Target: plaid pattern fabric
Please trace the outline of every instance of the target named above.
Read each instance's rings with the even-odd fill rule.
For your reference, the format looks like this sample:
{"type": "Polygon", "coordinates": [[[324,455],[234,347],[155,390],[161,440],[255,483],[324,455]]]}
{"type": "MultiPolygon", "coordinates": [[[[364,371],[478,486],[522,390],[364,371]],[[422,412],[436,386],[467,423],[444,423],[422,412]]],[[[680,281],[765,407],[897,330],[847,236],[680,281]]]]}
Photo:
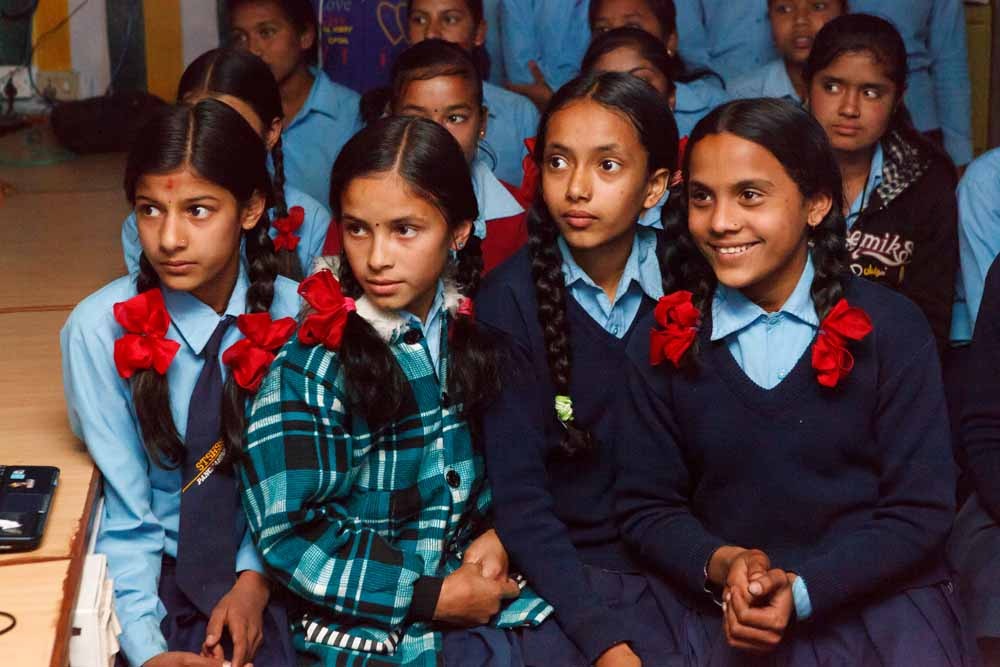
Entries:
{"type": "MultiPolygon", "coordinates": [[[[407,620],[416,581],[420,576],[445,576],[461,565],[461,554],[486,520],[491,500],[482,457],[473,447],[469,427],[461,417],[461,405],[449,405],[441,386],[447,386],[447,330],[444,326],[439,384],[423,341],[408,344],[398,331],[387,343],[410,384],[401,412],[405,417],[372,431],[364,419],[350,412],[339,357],[322,346],[304,347],[295,337],[280,352],[249,411],[248,455],[241,471],[243,505],[262,556],[278,580],[305,603],[291,615],[297,648],[321,656],[326,665],[438,665],[441,637],[429,624],[407,620]]],[[[551,607],[529,589],[522,587],[522,596],[506,605],[492,622],[501,628],[538,623],[551,613],[551,607]]]]}
{"type": "Polygon", "coordinates": [[[927,171],[930,165],[930,160],[916,147],[907,142],[896,130],[885,135],[882,141],[882,145],[885,152],[885,164],[883,168],[883,179],[876,191],[876,196],[872,206],[876,210],[884,208],[913,184],[927,171]]]}

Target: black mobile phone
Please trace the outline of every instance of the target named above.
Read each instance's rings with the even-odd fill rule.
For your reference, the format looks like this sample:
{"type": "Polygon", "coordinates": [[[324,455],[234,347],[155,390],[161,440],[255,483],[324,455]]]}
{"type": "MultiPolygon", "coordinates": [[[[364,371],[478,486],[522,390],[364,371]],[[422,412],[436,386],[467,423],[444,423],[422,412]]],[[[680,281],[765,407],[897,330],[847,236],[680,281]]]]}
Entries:
{"type": "Polygon", "coordinates": [[[44,466],[8,466],[0,465],[0,553],[12,551],[25,551],[37,548],[41,540],[46,522],[50,505],[58,482],[59,468],[44,466]]]}

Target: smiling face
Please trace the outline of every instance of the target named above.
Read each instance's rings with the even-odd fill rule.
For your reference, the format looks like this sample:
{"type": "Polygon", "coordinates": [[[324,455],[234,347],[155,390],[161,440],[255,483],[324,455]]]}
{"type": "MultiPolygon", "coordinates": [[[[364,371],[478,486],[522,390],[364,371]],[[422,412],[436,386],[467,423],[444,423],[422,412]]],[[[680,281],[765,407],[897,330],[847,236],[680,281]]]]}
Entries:
{"type": "Polygon", "coordinates": [[[239,269],[241,232],[255,227],[265,206],[264,197],[255,194],[246,206],[241,207],[229,191],[199,176],[187,167],[165,174],[146,174],[137,181],[134,206],[140,242],[143,252],[164,285],[171,289],[190,292],[219,313],[224,309],[234,286],[239,269]]]}
{"type": "Polygon", "coordinates": [[[435,295],[438,281],[448,262],[450,249],[464,246],[471,230],[471,222],[463,222],[450,229],[441,211],[432,203],[415,193],[410,185],[395,173],[391,172],[356,178],[347,185],[341,197],[341,214],[344,251],[353,274],[370,300],[381,309],[405,310],[425,321],[435,295]]]}
{"type": "Polygon", "coordinates": [[[541,173],[543,199],[561,234],[572,249],[587,251],[612,246],[618,248],[625,244],[631,245],[640,213],[656,204],[666,189],[667,170],[663,169],[648,174],[647,153],[634,126],[626,117],[588,98],[573,102],[553,114],[548,121],[541,173]]]}
{"type": "Polygon", "coordinates": [[[413,0],[410,7],[407,32],[410,44],[416,44],[427,39],[438,38],[458,45],[470,52],[475,48],[483,45],[486,34],[486,21],[480,20],[477,24],[465,0],[413,0]]]}
{"type": "Polygon", "coordinates": [[[843,53],[832,61],[829,66],[816,72],[811,81],[809,91],[809,109],[823,127],[835,151],[849,153],[870,150],[887,131],[901,93],[885,71],[885,67],[876,61],[869,51],[843,53]]]}
{"type": "Polygon", "coordinates": [[[479,141],[486,132],[486,110],[478,104],[473,81],[461,76],[439,76],[429,79],[412,81],[407,84],[393,108],[393,114],[422,117],[434,121],[446,129],[458,141],[466,158],[467,163],[471,164],[475,156],[479,141]]]}
{"type": "Polygon", "coordinates": [[[645,81],[660,93],[668,102],[673,111],[675,104],[675,96],[670,80],[654,64],[647,60],[633,47],[623,46],[603,55],[594,62],[594,70],[601,72],[621,72],[631,74],[645,81]]]}
{"type": "Polygon", "coordinates": [[[775,156],[762,146],[727,132],[706,136],[694,146],[690,159],[688,220],[691,237],[713,270],[719,283],[740,291],[768,312],[780,309],[794,289],[804,268],[807,254],[807,228],[820,224],[831,208],[832,198],[827,193],[806,198],[775,156]]]}
{"type": "Polygon", "coordinates": [[[842,0],[772,0],[769,4],[769,15],[774,41],[778,51],[786,61],[802,66],[808,58],[815,36],[825,24],[844,13],[842,0]]]}
{"type": "Polygon", "coordinates": [[[257,1],[239,4],[230,16],[231,28],[231,43],[236,48],[247,50],[262,59],[270,68],[279,85],[285,82],[300,68],[306,68],[306,62],[303,51],[314,48],[316,36],[312,29],[300,33],[296,27],[288,18],[277,3],[266,0],[257,1]]]}

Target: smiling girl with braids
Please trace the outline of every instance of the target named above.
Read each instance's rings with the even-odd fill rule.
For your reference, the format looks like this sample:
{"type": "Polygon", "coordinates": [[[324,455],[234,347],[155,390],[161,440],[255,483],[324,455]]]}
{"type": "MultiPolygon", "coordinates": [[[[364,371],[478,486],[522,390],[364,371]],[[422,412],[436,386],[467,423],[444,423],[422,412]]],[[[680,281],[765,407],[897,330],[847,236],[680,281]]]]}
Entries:
{"type": "Polygon", "coordinates": [[[64,383],[72,427],[85,444],[103,476],[105,504],[96,550],[106,555],[115,586],[115,608],[122,625],[120,662],[151,667],[220,665],[224,657],[235,665],[284,666],[293,660],[284,612],[269,603],[269,583],[239,507],[232,464],[242,453],[245,401],[254,392],[275,351],[292,332],[299,305],[295,283],[277,275],[278,263],[268,231],[269,179],[265,167],[265,145],[237,111],[210,98],[190,107],[167,107],[140,132],[127,160],[124,189],[136,215],[141,252],[138,273],[118,279],[85,299],[72,313],[61,334],[64,383]]]}
{"type": "Polygon", "coordinates": [[[743,665],[760,654],[776,665],[970,665],[942,549],[954,515],[955,479],[935,337],[917,306],[892,291],[850,274],[844,236],[841,178],[834,153],[821,127],[807,112],[787,100],[759,99],[728,103],[698,123],[688,144],[678,208],[665,221],[666,256],[665,297],[638,326],[645,335],[629,343],[629,388],[635,412],[620,432],[618,495],[623,534],[648,565],[684,593],[693,609],[674,623],[690,665],[743,665]]]}
{"type": "Polygon", "coordinates": [[[443,650],[447,665],[518,665],[510,628],[540,622],[550,607],[508,575],[506,553],[489,522],[491,494],[478,441],[480,412],[498,389],[498,361],[495,346],[475,320],[473,304],[482,269],[480,242],[471,232],[478,210],[465,156],[448,131],[432,121],[414,117],[390,117],[367,126],[346,145],[333,170],[330,199],[344,236],[337,275],[325,268],[302,283],[301,292],[313,310],[304,317],[296,338],[281,351],[250,412],[243,501],[265,562],[295,597],[293,620],[295,647],[325,665],[397,665],[437,667],[443,650]],[[453,635],[489,636],[505,653],[478,664],[448,650],[453,635]]]}
{"type": "Polygon", "coordinates": [[[641,214],[661,200],[677,158],[678,136],[666,99],[643,81],[627,73],[606,73],[581,76],[557,91],[543,115],[534,157],[540,169],[539,193],[528,216],[529,245],[488,276],[478,307],[479,317],[505,337],[509,351],[502,394],[485,421],[488,468],[496,496],[495,525],[515,564],[554,607],[554,621],[522,632],[525,663],[567,666],[660,665],[672,649],[672,640],[662,631],[661,605],[670,602],[663,586],[638,574],[639,567],[622,545],[613,511],[614,453],[611,448],[624,388],[619,379],[627,341],[645,332],[634,324],[662,294],[657,231],[638,225],[641,214]]]}

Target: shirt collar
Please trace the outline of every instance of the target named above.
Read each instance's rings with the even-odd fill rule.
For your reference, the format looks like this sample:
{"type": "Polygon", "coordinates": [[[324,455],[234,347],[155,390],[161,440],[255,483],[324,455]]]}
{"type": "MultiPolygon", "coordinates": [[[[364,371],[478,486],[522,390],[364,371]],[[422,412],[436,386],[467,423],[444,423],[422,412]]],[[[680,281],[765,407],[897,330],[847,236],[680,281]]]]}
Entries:
{"type": "Polygon", "coordinates": [[[487,233],[487,221],[515,216],[523,212],[522,208],[508,190],[494,174],[483,157],[477,156],[473,163],[471,171],[473,186],[479,209],[479,215],[474,223],[474,234],[481,239],[485,238],[487,233]]]}
{"type": "Polygon", "coordinates": [[[880,141],[876,146],[872,159],[869,173],[863,190],[852,203],[847,217],[848,227],[852,225],[865,207],[866,208],[872,195],[878,188],[881,184],[883,179],[884,152],[880,141]]]}
{"type": "Polygon", "coordinates": [[[788,98],[797,103],[802,102],[789,77],[783,60],[779,59],[774,61],[766,68],[764,89],[770,97],[788,98]]]}
{"type": "Polygon", "coordinates": [[[438,280],[435,296],[429,309],[426,322],[422,322],[419,317],[409,311],[403,310],[398,311],[410,327],[417,329],[426,334],[436,319],[443,316],[446,311],[445,304],[444,284],[442,280],[438,280]]]}
{"type": "MultiPolygon", "coordinates": [[[[766,317],[768,313],[745,296],[737,289],[733,289],[720,284],[716,289],[712,304],[712,341],[719,340],[744,329],[755,322],[762,316],[766,317]]],[[[815,271],[810,255],[807,260],[801,276],[794,290],[779,311],[814,327],[818,327],[819,323],[811,295],[811,287],[815,271]]]]}
{"type": "MultiPolygon", "coordinates": [[[[222,318],[215,310],[201,301],[190,292],[173,290],[165,286],[161,286],[165,303],[170,316],[172,323],[195,354],[200,354],[222,318]]],[[[236,317],[246,312],[246,295],[249,285],[246,270],[241,260],[236,282],[224,314],[236,317]]]]}
{"type": "Polygon", "coordinates": [[[304,120],[310,113],[315,112],[323,114],[334,120],[338,119],[341,104],[343,100],[328,77],[319,69],[315,67],[308,67],[314,78],[314,82],[305,102],[286,130],[304,120]]]}
{"type": "MultiPolygon", "coordinates": [[[[649,298],[656,300],[663,296],[661,275],[659,261],[656,255],[657,233],[651,229],[640,228],[635,234],[631,251],[615,293],[615,303],[624,295],[634,281],[649,298]]],[[[595,289],[600,289],[587,273],[576,263],[568,246],[561,235],[557,240],[563,259],[562,268],[566,286],[581,282],[595,289]]]]}

